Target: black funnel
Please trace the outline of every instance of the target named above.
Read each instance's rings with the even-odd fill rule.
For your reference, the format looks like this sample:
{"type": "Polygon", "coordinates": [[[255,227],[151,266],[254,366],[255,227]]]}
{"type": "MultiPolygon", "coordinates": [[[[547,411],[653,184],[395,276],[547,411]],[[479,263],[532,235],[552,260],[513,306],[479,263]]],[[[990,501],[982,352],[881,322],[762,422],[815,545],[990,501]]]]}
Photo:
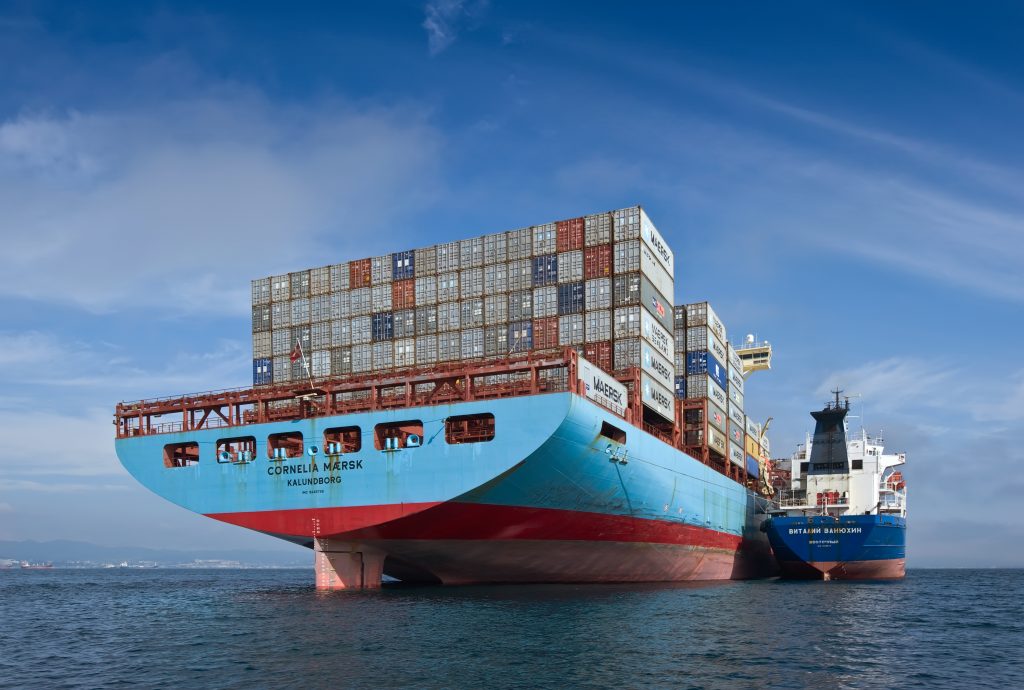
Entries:
{"type": "Polygon", "coordinates": [[[849,403],[840,404],[839,395],[841,391],[835,390],[835,402],[827,404],[824,409],[810,413],[816,421],[808,474],[847,474],[849,470],[844,420],[849,410],[849,403]]]}

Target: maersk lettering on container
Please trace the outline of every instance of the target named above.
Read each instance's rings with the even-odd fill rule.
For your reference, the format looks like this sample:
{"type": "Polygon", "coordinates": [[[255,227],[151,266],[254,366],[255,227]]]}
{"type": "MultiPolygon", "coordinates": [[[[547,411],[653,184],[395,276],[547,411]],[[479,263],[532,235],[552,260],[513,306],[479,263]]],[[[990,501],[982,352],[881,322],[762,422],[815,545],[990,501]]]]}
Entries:
{"type": "Polygon", "coordinates": [[[641,372],[641,399],[644,405],[669,421],[674,421],[674,399],[670,391],[647,374],[641,372]]]}
{"type": "Polygon", "coordinates": [[[729,368],[729,374],[728,378],[730,387],[735,387],[740,393],[744,393],[744,388],[745,382],[741,370],[735,368],[731,366],[729,368]]]}
{"type": "Polygon", "coordinates": [[[728,452],[728,445],[726,435],[710,427],[707,430],[707,440],[709,448],[714,450],[724,457],[728,452]]]}
{"type": "Polygon", "coordinates": [[[728,364],[730,368],[734,368],[742,372],[742,360],[737,351],[731,343],[727,343],[728,359],[728,364]]]}
{"type": "Polygon", "coordinates": [[[746,466],[744,462],[745,458],[742,447],[730,442],[729,445],[729,458],[732,463],[740,467],[746,466]]]}
{"type": "Polygon", "coordinates": [[[674,275],[674,255],[668,244],[648,216],[642,207],[640,210],[641,228],[641,237],[644,243],[653,250],[655,255],[671,276],[674,275]]]}
{"type": "Polygon", "coordinates": [[[727,420],[725,412],[720,407],[709,401],[707,407],[707,421],[713,426],[724,434],[727,429],[727,420]]]}
{"type": "Polygon", "coordinates": [[[669,360],[658,353],[651,345],[644,341],[641,341],[641,367],[642,371],[649,374],[660,383],[668,389],[672,389],[674,385],[675,368],[669,360]]]}
{"type": "MultiPolygon", "coordinates": [[[[733,423],[742,427],[745,423],[745,415],[742,410],[730,402],[728,406],[729,416],[733,423]]],[[[746,423],[749,424],[749,420],[746,423]]]]}
{"type": "Polygon", "coordinates": [[[579,357],[578,377],[584,383],[585,397],[602,406],[620,415],[624,414],[627,398],[627,389],[617,381],[603,372],[596,365],[583,358],[579,357]]]}
{"type": "Polygon", "coordinates": [[[730,385],[728,393],[729,399],[742,409],[743,405],[743,396],[742,392],[738,391],[730,385]]]}
{"type": "Polygon", "coordinates": [[[647,309],[641,306],[640,312],[641,322],[641,333],[642,337],[655,347],[656,350],[666,358],[673,357],[674,341],[669,331],[663,327],[647,309]]]}

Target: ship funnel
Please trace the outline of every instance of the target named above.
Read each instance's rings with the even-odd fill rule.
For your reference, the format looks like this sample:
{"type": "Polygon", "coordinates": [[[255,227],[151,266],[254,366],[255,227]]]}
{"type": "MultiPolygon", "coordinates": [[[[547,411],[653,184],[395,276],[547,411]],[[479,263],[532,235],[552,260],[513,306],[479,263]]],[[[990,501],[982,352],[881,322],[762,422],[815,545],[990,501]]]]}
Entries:
{"type": "Polygon", "coordinates": [[[835,403],[829,402],[822,410],[810,413],[816,422],[808,470],[808,474],[845,474],[849,472],[849,468],[844,420],[849,410],[848,405],[839,404],[839,390],[835,392],[835,403]]]}

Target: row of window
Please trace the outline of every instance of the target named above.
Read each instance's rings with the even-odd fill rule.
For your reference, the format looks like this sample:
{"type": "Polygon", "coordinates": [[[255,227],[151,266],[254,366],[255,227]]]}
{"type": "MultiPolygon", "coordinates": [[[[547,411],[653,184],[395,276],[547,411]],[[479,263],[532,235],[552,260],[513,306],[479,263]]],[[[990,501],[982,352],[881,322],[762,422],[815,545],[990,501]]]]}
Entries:
{"type": "MultiPolygon", "coordinates": [[[[495,433],[495,422],[493,413],[453,416],[445,419],[445,441],[450,444],[479,443],[493,440],[495,433]]],[[[386,451],[417,447],[423,444],[423,423],[419,419],[377,424],[373,430],[374,447],[378,450],[386,451]]],[[[362,449],[362,429],[358,426],[328,428],[323,434],[322,446],[313,451],[329,455],[350,454],[362,449]]],[[[257,451],[255,436],[244,436],[220,439],[216,443],[216,460],[220,463],[242,463],[255,461],[257,451]]],[[[282,432],[267,436],[267,457],[273,461],[301,457],[306,451],[305,440],[301,432],[282,432]]],[[[184,467],[199,463],[199,443],[192,442],[165,445],[163,456],[165,468],[184,467]]]]}

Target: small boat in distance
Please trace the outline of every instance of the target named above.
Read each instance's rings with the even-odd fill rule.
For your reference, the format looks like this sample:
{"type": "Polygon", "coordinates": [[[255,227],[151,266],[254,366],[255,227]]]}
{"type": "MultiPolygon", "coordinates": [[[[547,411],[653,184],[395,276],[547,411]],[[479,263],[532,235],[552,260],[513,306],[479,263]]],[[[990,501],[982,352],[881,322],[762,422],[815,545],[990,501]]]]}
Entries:
{"type": "Polygon", "coordinates": [[[22,570],[44,570],[53,569],[53,563],[31,563],[27,561],[22,561],[20,565],[22,570]]]}
{"type": "Polygon", "coordinates": [[[859,437],[847,441],[846,417],[849,411],[849,400],[840,403],[840,390],[835,390],[835,400],[811,415],[817,420],[814,435],[788,460],[779,461],[774,470],[776,480],[778,507],[763,524],[783,576],[801,579],[881,579],[902,578],[905,574],[906,486],[901,469],[906,461],[905,454],[885,454],[881,438],[870,438],[863,429],[859,437]]]}

